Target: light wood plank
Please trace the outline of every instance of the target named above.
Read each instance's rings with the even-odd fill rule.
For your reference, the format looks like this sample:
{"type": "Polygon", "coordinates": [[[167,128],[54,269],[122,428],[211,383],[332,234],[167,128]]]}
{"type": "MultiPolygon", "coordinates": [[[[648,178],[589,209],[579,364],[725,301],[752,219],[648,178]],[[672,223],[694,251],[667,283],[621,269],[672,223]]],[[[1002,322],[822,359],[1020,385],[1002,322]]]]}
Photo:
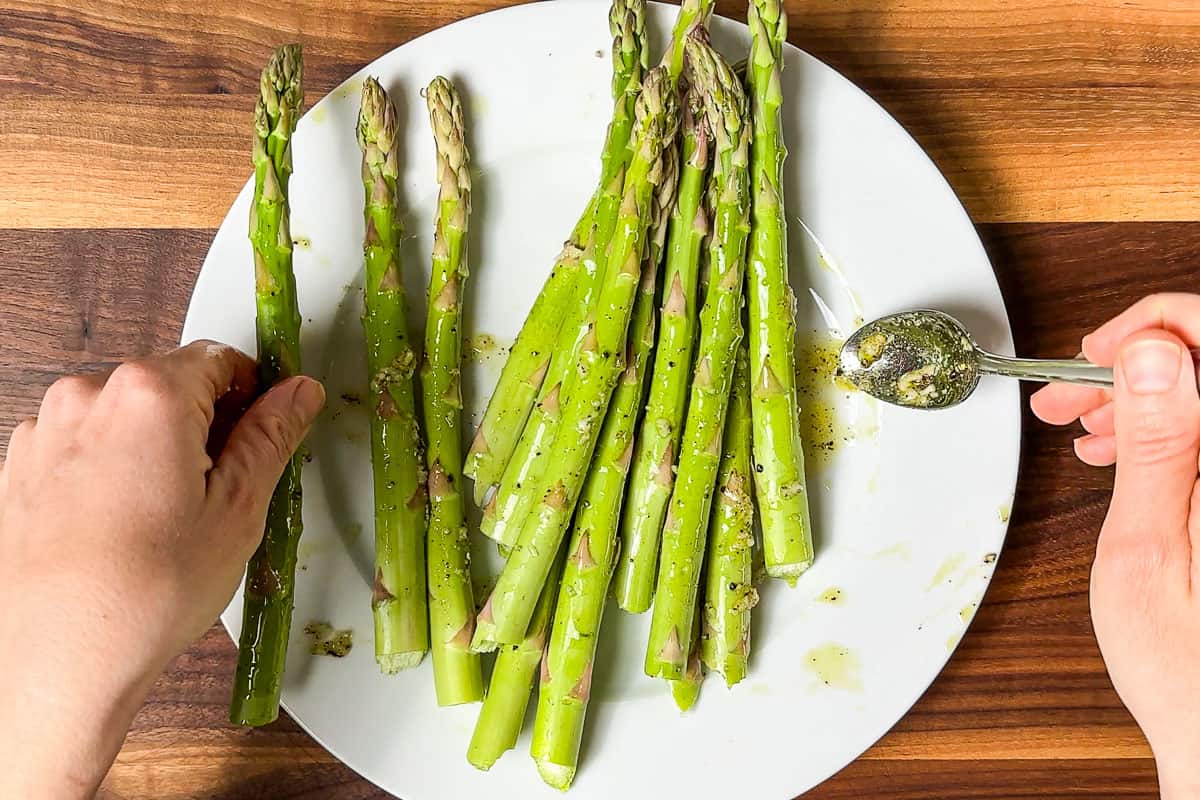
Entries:
{"type": "MultiPolygon", "coordinates": [[[[882,92],[877,97],[910,129],[946,175],[976,222],[1189,220],[1198,217],[1200,193],[1200,88],[1167,93],[1145,88],[1112,89],[901,90],[882,92]]],[[[252,101],[245,96],[193,95],[165,98],[138,95],[74,98],[68,106],[61,97],[29,94],[0,96],[0,228],[143,227],[214,227],[220,222],[249,173],[246,127],[252,101]]]]}

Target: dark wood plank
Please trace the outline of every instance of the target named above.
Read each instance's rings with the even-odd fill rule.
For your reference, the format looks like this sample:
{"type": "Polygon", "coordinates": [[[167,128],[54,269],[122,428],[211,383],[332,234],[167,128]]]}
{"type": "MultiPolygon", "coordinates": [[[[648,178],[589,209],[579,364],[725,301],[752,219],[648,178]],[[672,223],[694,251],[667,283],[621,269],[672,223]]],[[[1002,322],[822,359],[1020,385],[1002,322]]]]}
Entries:
{"type": "MultiPolygon", "coordinates": [[[[1070,433],[1027,420],[1022,473],[1009,540],[981,612],[949,667],[908,716],[861,760],[812,795],[816,797],[942,798],[1025,797],[1153,797],[1153,766],[1140,734],[1112,691],[1090,631],[1086,587],[1095,538],[1107,501],[1111,473],[1082,467],[1070,454],[1070,433]]],[[[0,454],[15,422],[34,411],[44,387],[61,373],[106,367],[119,359],[169,347],[176,342],[192,284],[211,237],[210,231],[8,231],[0,233],[0,454]]],[[[225,723],[226,693],[234,663],[234,647],[216,627],[160,679],[105,787],[111,798],[376,798],[385,796],[352,775],[287,719],[261,732],[236,731],[225,723]]],[[[991,225],[980,228],[1005,290],[1020,351],[1040,355],[1073,355],[1083,334],[1147,291],[1192,289],[1200,254],[1200,224],[991,225]]]]}
{"type": "MultiPolygon", "coordinates": [[[[282,6],[257,0],[241,3],[161,3],[90,0],[86,5],[59,0],[10,0],[0,12],[0,84],[25,92],[84,92],[253,93],[266,45],[298,38],[306,44],[308,75],[312,88],[324,93],[352,71],[399,44],[450,22],[522,0],[429,0],[419,3],[392,3],[385,0],[302,0],[282,6]]],[[[901,4],[880,0],[788,0],[792,42],[822,58],[869,90],[893,86],[1023,88],[1124,86],[1181,88],[1200,84],[1200,9],[1186,0],[1161,0],[1153,4],[1106,0],[1082,3],[1059,0],[977,0],[969,4],[947,0],[914,0],[901,4]]],[[[717,12],[733,19],[745,19],[746,0],[722,0],[717,12]]]]}
{"type": "Polygon", "coordinates": [[[299,40],[305,47],[305,76],[308,89],[322,96],[363,65],[404,42],[455,21],[504,6],[520,4],[524,0],[424,0],[418,3],[398,3],[385,0],[303,0],[281,4],[253,0],[239,3],[168,0],[164,3],[93,0],[85,4],[52,0],[13,0],[0,9],[0,86],[25,93],[76,94],[146,93],[254,95],[265,55],[273,45],[299,40]]]}
{"type": "Polygon", "coordinates": [[[61,374],[106,370],[121,360],[170,348],[177,343],[194,282],[213,234],[209,231],[103,231],[77,230],[69,231],[0,231],[0,370],[0,458],[6,453],[9,434],[17,422],[35,413],[46,388],[61,374]]]}
{"type": "Polygon", "coordinates": [[[833,779],[804,796],[804,800],[1009,800],[1064,800],[1068,798],[1158,800],[1153,762],[1149,760],[1004,760],[978,758],[967,761],[942,761],[888,762],[860,760],[849,766],[833,779]]]}

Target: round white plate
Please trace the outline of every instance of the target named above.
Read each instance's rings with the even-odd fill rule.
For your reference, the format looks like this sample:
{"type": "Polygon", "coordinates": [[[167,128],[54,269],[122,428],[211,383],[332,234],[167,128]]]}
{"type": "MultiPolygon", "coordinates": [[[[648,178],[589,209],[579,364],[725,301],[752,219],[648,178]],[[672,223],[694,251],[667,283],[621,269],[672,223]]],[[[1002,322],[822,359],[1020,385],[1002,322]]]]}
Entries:
{"type": "MultiPolygon", "coordinates": [[[[476,772],[464,758],[477,707],[436,708],[429,665],[389,678],[374,666],[370,604],[372,537],[366,417],[353,399],[365,386],[360,324],[362,192],[354,131],[362,77],[375,74],[395,96],[405,128],[406,258],[413,320],[422,319],[436,194],[433,147],[420,90],[437,73],[456,79],[466,97],[476,183],[468,332],[510,342],[592,188],[611,104],[607,2],[533,3],[468,19],[408,43],[376,61],[316,105],[300,123],[294,143],[293,222],[306,369],[327,382],[331,404],[310,440],[313,460],[304,471],[305,527],[283,703],[319,742],[363,776],[405,800],[551,797],[528,756],[528,735],[489,773],[476,772]],[[303,627],[313,620],[355,630],[355,647],[345,659],[310,656],[303,627]]],[[[837,394],[839,448],[810,465],[819,556],[797,587],[768,584],[756,613],[751,677],[728,692],[719,677],[707,681],[696,709],[681,716],[662,684],[641,675],[645,621],[610,607],[605,622],[575,797],[744,797],[785,800],[810,789],[862,753],[909,709],[947,661],[987,586],[1004,534],[1017,471],[1020,418],[1016,385],[986,381],[968,404],[940,413],[905,412],[837,394]]],[[[972,225],[942,176],[909,136],[872,100],[828,67],[789,45],[785,75],[791,259],[802,333],[852,326],[856,318],[916,306],[937,306],[961,315],[986,347],[1011,353],[1011,338],[1000,292],[972,225]]],[[[254,352],[252,261],[246,231],[251,187],[247,183],[217,234],[198,280],[183,338],[212,337],[254,352]]],[[[477,418],[503,361],[494,354],[468,368],[468,409],[477,418]]],[[[733,61],[744,57],[749,37],[743,24],[715,18],[713,40],[733,61]]],[[[676,9],[655,4],[650,17],[659,45],[665,43],[676,9]]],[[[240,594],[222,618],[235,637],[240,625],[240,594]]]]}

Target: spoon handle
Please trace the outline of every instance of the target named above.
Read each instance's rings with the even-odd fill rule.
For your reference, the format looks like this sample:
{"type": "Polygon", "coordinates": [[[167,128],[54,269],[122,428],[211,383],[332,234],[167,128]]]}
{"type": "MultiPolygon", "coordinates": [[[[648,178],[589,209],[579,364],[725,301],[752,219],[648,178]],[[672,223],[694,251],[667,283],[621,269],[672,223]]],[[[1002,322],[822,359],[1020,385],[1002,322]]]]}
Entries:
{"type": "Polygon", "coordinates": [[[1097,387],[1112,387],[1114,380],[1112,369],[1095,365],[1078,359],[1028,359],[1012,358],[981,352],[979,363],[981,373],[1017,378],[1023,380],[1047,383],[1058,382],[1097,387]]]}
{"type": "MultiPolygon", "coordinates": [[[[1044,383],[1058,382],[1106,388],[1113,387],[1113,369],[1097,366],[1081,359],[1023,359],[1006,357],[980,351],[979,365],[981,373],[1003,376],[1044,383]]],[[[1189,351],[1198,367],[1198,383],[1200,383],[1200,347],[1189,351]]]]}

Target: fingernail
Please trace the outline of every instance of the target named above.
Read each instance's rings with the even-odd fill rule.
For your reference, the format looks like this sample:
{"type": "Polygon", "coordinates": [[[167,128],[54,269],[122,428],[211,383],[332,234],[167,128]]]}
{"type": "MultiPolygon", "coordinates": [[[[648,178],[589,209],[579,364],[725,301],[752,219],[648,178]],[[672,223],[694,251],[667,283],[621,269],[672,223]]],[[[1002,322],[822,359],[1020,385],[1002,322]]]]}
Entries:
{"type": "Polygon", "coordinates": [[[293,397],[293,406],[305,424],[310,424],[317,416],[325,405],[326,395],[323,385],[316,380],[306,377],[299,377],[297,381],[297,385],[293,397]]]}
{"type": "Polygon", "coordinates": [[[1121,362],[1125,379],[1129,387],[1134,393],[1146,395],[1161,394],[1173,389],[1180,381],[1182,350],[1176,343],[1159,339],[1148,339],[1136,342],[1122,351],[1121,362]]]}

